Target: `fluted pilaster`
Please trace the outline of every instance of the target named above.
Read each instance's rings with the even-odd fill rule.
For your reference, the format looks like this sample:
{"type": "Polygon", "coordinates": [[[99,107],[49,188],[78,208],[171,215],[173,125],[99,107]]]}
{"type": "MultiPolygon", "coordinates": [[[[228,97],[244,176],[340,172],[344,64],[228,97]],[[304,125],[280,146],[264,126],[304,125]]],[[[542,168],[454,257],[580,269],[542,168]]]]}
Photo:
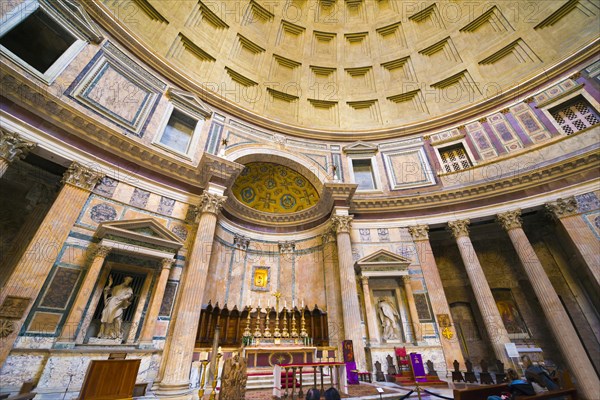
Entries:
{"type": "MultiPolygon", "coordinates": [[[[428,233],[429,227],[426,225],[418,225],[407,228],[414,241],[418,255],[423,276],[426,284],[432,308],[437,320],[438,315],[446,315],[452,324],[449,328],[452,337],[441,336],[440,338],[447,370],[451,369],[453,361],[456,360],[460,363],[464,364],[463,356],[455,329],[453,323],[449,307],[437,265],[433,253],[429,239],[428,233]]],[[[443,330],[440,326],[440,332],[443,330]]]]}
{"type": "Polygon", "coordinates": [[[418,314],[414,298],[412,289],[410,276],[406,275],[401,277],[403,282],[406,294],[409,311],[410,321],[411,319],[411,325],[413,329],[414,341],[422,341],[422,334],[418,314]]]}
{"type": "Polygon", "coordinates": [[[569,367],[569,371],[576,379],[578,388],[584,399],[593,399],[598,393],[600,382],[567,313],[530,242],[522,228],[521,210],[516,210],[497,214],[498,221],[507,232],[523,266],[532,286],[555,338],[569,367]]]}
{"type": "Polygon", "coordinates": [[[334,215],[332,218],[332,224],[337,236],[340,277],[341,288],[345,338],[353,341],[355,361],[359,370],[365,370],[366,363],[361,323],[360,311],[356,278],[352,256],[350,233],[351,224],[353,217],[348,215],[334,215]]]}
{"type": "Polygon", "coordinates": [[[574,196],[564,199],[557,199],[556,201],[547,203],[546,208],[552,216],[556,219],[576,249],[579,257],[587,267],[585,271],[587,276],[593,284],[597,292],[600,292],[600,242],[590,231],[585,220],[579,215],[577,202],[574,196]]]}
{"type": "Polygon", "coordinates": [[[158,387],[157,394],[165,396],[183,394],[189,391],[189,376],[195,341],[208,272],[217,220],[217,215],[226,199],[222,194],[225,188],[221,187],[220,194],[204,192],[199,205],[198,227],[195,240],[181,281],[178,308],[171,323],[174,324],[164,361],[163,377],[158,387]]]}
{"type": "Polygon", "coordinates": [[[335,232],[329,230],[321,236],[323,248],[323,266],[325,273],[325,285],[328,316],[328,320],[330,340],[330,345],[338,347],[341,346],[341,341],[344,337],[343,317],[342,306],[340,296],[341,291],[335,232]]]}
{"type": "Polygon", "coordinates": [[[369,285],[369,278],[366,276],[361,276],[361,280],[363,291],[365,307],[369,339],[371,345],[380,343],[381,341],[379,329],[378,327],[376,314],[371,296],[369,285]]]}
{"type": "Polygon", "coordinates": [[[161,266],[162,266],[156,288],[153,293],[149,308],[146,314],[144,325],[140,338],[140,343],[147,345],[151,344],[153,338],[155,325],[159,314],[163,299],[166,286],[172,266],[175,262],[175,258],[166,258],[161,261],[161,266]]]}
{"type": "Polygon", "coordinates": [[[470,239],[468,230],[469,220],[458,220],[447,222],[453,236],[456,240],[474,294],[496,357],[506,365],[510,365],[510,360],[507,356],[505,349],[505,343],[511,343],[487,281],[470,239]]]}
{"type": "Polygon", "coordinates": [[[90,191],[99,180],[101,175],[74,162],[63,177],[64,184],[50,209],[30,242],[25,244],[26,248],[2,291],[0,295],[0,305],[8,295],[32,299],[20,320],[14,322],[18,327],[0,343],[0,365],[3,364],[13,344],[19,330],[28,314],[35,299],[39,293],[71,229],[89,196],[90,191]],[[85,180],[85,185],[76,184],[85,180]],[[85,179],[75,179],[75,177],[85,177],[85,179]]]}
{"type": "Polygon", "coordinates": [[[93,259],[78,293],[74,303],[70,310],[69,314],[61,332],[58,342],[74,342],[77,335],[77,329],[83,316],[85,308],[94,290],[99,274],[107,256],[111,252],[111,247],[103,246],[98,246],[94,253],[93,259]]]}

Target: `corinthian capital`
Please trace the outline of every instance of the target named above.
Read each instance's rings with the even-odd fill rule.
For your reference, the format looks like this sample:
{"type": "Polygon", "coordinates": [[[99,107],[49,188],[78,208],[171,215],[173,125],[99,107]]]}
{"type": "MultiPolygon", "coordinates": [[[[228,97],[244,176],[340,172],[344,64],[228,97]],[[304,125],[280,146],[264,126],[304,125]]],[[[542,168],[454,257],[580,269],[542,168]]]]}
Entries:
{"type": "Polygon", "coordinates": [[[227,198],[226,196],[204,192],[201,196],[200,205],[199,203],[200,214],[205,213],[209,213],[218,214],[227,198]]]}
{"type": "Polygon", "coordinates": [[[335,215],[331,218],[332,226],[336,233],[350,233],[351,224],[354,216],[344,215],[335,215]]]}
{"type": "Polygon", "coordinates": [[[464,220],[448,221],[448,226],[454,238],[457,239],[460,237],[467,236],[468,238],[469,234],[468,226],[471,222],[467,219],[464,220]]]}
{"type": "Polygon", "coordinates": [[[508,211],[506,212],[497,214],[497,220],[506,231],[519,228],[522,228],[521,210],[517,208],[517,210],[508,211]]]}
{"type": "Polygon", "coordinates": [[[28,153],[36,146],[36,144],[22,139],[18,134],[1,129],[0,130],[0,158],[4,159],[6,162],[11,163],[16,160],[25,158],[28,153]]]}
{"type": "Polygon", "coordinates": [[[62,182],[65,184],[69,184],[85,190],[91,191],[102,177],[102,174],[90,168],[82,166],[82,165],[76,162],[73,162],[63,176],[62,182]]]}
{"type": "Polygon", "coordinates": [[[98,258],[102,258],[102,259],[106,258],[111,251],[113,249],[110,247],[101,245],[97,247],[94,255],[98,258]]]}
{"type": "Polygon", "coordinates": [[[558,219],[578,214],[577,202],[574,196],[564,199],[560,198],[553,202],[546,203],[545,206],[546,208],[552,216],[558,219]]]}
{"type": "Polygon", "coordinates": [[[417,226],[412,226],[408,228],[408,230],[412,237],[414,241],[421,241],[428,240],[428,232],[429,228],[428,225],[415,225],[417,226]]]}

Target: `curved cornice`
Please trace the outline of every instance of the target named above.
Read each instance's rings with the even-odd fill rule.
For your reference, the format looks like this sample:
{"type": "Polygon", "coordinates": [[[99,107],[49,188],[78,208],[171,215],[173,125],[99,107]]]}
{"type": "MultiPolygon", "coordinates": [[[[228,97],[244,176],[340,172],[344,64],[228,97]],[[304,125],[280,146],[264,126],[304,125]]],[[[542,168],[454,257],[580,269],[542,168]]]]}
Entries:
{"type": "Polygon", "coordinates": [[[488,99],[464,108],[420,122],[391,128],[356,131],[338,131],[300,127],[272,120],[245,109],[194,82],[192,78],[179,68],[172,65],[164,58],[148,47],[130,30],[111,17],[111,12],[97,0],[83,2],[86,11],[117,40],[138,58],[177,85],[184,89],[195,93],[203,100],[225,112],[264,128],[298,137],[320,140],[347,141],[355,141],[359,139],[378,140],[390,139],[433,131],[471,119],[479,114],[501,108],[508,103],[529,97],[541,84],[546,84],[561,75],[571,71],[574,67],[597,54],[600,49],[600,38],[578,49],[566,58],[525,81],[488,99]]]}
{"type": "Polygon", "coordinates": [[[576,155],[564,160],[537,168],[518,175],[513,175],[492,181],[484,180],[479,184],[472,185],[450,190],[444,190],[426,194],[392,198],[354,198],[349,212],[357,214],[366,214],[404,212],[408,214],[412,211],[418,210],[421,214],[425,211],[432,212],[436,209],[442,209],[461,204],[470,206],[465,203],[484,202],[490,203],[497,199],[509,195],[525,197],[528,189],[537,188],[543,188],[553,182],[562,181],[566,184],[570,182],[572,177],[580,175],[590,175],[597,179],[600,169],[600,144],[584,153],[576,155]]]}

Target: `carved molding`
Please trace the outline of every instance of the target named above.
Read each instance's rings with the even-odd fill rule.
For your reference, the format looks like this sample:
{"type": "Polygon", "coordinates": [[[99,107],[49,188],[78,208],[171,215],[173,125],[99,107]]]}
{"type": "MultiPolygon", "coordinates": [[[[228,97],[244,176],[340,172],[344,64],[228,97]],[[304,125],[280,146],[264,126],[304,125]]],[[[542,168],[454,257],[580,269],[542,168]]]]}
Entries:
{"type": "Polygon", "coordinates": [[[332,227],[337,234],[344,233],[350,233],[351,225],[354,216],[347,215],[349,216],[341,215],[334,215],[331,219],[332,223],[332,227]]]}
{"type": "Polygon", "coordinates": [[[335,233],[332,229],[328,229],[326,232],[321,235],[322,244],[325,245],[331,243],[335,243],[336,238],[335,233]]]}
{"type": "Polygon", "coordinates": [[[497,220],[506,231],[514,229],[518,229],[522,228],[521,209],[516,209],[518,210],[513,210],[497,214],[497,220]]]}
{"type": "Polygon", "coordinates": [[[580,174],[586,171],[597,171],[600,166],[600,155],[595,148],[593,151],[578,155],[561,163],[549,164],[518,175],[514,175],[493,181],[486,181],[466,187],[438,192],[424,193],[420,195],[395,198],[376,198],[372,197],[360,198],[355,197],[352,201],[351,212],[356,213],[406,211],[414,211],[416,206],[421,210],[428,208],[440,207],[472,201],[488,199],[503,195],[520,192],[528,188],[539,187],[546,183],[556,181],[575,174],[580,174]]]}
{"type": "Polygon", "coordinates": [[[111,252],[112,248],[108,246],[104,246],[100,245],[102,246],[98,246],[95,252],[94,257],[97,258],[105,259],[109,254],[111,252]]]}
{"type": "Polygon", "coordinates": [[[408,227],[408,230],[412,237],[414,241],[424,241],[429,239],[428,233],[429,229],[429,225],[418,225],[414,226],[408,227]]]}
{"type": "Polygon", "coordinates": [[[98,182],[104,175],[80,164],[76,162],[73,162],[63,176],[62,183],[65,184],[69,184],[84,190],[92,191],[95,186],[98,182]]]}
{"type": "Polygon", "coordinates": [[[35,143],[23,139],[16,133],[10,132],[0,128],[0,157],[9,163],[11,163],[19,159],[24,159],[32,149],[36,147],[35,143]]]}
{"type": "Polygon", "coordinates": [[[234,240],[233,242],[236,247],[243,250],[247,250],[249,246],[250,242],[250,239],[245,236],[237,234],[234,235],[234,240]]]}
{"type": "Polygon", "coordinates": [[[468,225],[470,224],[470,220],[467,219],[463,220],[449,221],[448,226],[451,232],[452,236],[456,239],[463,237],[469,237],[469,232],[468,225]]]}
{"type": "Polygon", "coordinates": [[[559,219],[579,214],[578,213],[577,201],[574,196],[564,199],[560,198],[553,202],[546,203],[545,205],[546,209],[554,218],[559,219]]]}
{"type": "Polygon", "coordinates": [[[293,253],[295,250],[296,241],[286,241],[282,242],[278,242],[279,252],[283,254],[288,253],[293,253]]]}
{"type": "Polygon", "coordinates": [[[201,215],[204,213],[209,213],[218,214],[223,206],[227,198],[226,196],[223,196],[206,192],[201,195],[201,199],[199,204],[200,214],[201,215]]]}
{"type": "Polygon", "coordinates": [[[0,338],[4,338],[7,337],[14,332],[15,328],[14,323],[12,320],[6,319],[2,318],[4,319],[0,319],[0,338]]]}
{"type": "Polygon", "coordinates": [[[403,275],[401,278],[405,286],[410,283],[411,279],[409,275],[403,275]]]}
{"type": "Polygon", "coordinates": [[[162,268],[165,269],[170,269],[175,262],[176,260],[173,258],[165,258],[161,260],[162,268]]]}

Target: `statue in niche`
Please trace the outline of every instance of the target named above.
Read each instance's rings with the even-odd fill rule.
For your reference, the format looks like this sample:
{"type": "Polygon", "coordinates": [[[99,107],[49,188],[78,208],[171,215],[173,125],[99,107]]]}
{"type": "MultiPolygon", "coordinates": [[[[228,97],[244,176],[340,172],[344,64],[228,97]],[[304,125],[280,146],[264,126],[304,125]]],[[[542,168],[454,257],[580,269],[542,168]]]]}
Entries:
{"type": "Polygon", "coordinates": [[[391,299],[387,297],[379,298],[378,307],[378,313],[382,328],[383,332],[383,339],[389,340],[400,339],[399,326],[399,315],[392,303],[391,299]]]}
{"type": "Polygon", "coordinates": [[[98,338],[107,339],[122,339],[123,335],[121,328],[124,310],[130,306],[133,295],[133,290],[130,285],[134,278],[128,276],[124,278],[123,283],[112,288],[113,280],[111,275],[108,284],[104,289],[104,308],[101,315],[101,325],[98,338]]]}

